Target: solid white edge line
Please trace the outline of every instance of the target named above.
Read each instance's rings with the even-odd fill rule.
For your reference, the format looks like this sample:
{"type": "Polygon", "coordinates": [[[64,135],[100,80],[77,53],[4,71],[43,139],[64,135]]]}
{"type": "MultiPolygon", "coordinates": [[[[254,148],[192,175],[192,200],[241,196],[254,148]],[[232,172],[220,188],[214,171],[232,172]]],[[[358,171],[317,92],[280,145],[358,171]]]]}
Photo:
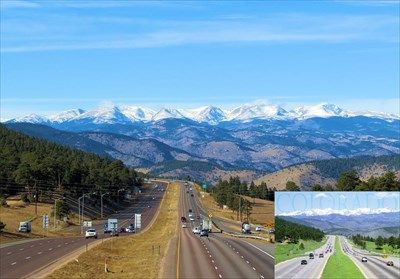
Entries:
{"type": "Polygon", "coordinates": [[[256,249],[267,255],[273,259],[274,259],[276,258],[265,251],[254,245],[248,242],[243,240],[244,242],[250,245],[256,249]]]}

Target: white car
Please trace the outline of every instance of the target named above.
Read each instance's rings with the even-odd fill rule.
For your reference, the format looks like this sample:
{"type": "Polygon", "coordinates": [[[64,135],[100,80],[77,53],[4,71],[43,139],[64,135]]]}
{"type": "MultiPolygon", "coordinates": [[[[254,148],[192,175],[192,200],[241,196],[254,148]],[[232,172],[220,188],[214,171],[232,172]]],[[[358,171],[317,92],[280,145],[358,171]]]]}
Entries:
{"type": "Polygon", "coordinates": [[[193,217],[193,213],[189,213],[188,216],[189,217],[193,217]]]}
{"type": "Polygon", "coordinates": [[[97,233],[95,229],[90,229],[86,230],[85,234],[85,238],[87,239],[89,238],[93,238],[97,239],[97,233]]]}
{"type": "Polygon", "coordinates": [[[257,226],[255,230],[257,231],[261,231],[263,229],[259,226],[257,226]]]}
{"type": "Polygon", "coordinates": [[[195,227],[193,230],[193,233],[196,234],[200,234],[201,233],[201,229],[199,227],[195,227]]]}
{"type": "Polygon", "coordinates": [[[182,223],[182,228],[187,228],[187,224],[186,223],[182,223]]]}
{"type": "Polygon", "coordinates": [[[190,217],[189,219],[190,221],[194,221],[196,220],[192,217],[190,217]]]}
{"type": "Polygon", "coordinates": [[[125,232],[130,233],[134,233],[135,232],[134,228],[130,227],[126,227],[128,228],[125,228],[125,232]]]}

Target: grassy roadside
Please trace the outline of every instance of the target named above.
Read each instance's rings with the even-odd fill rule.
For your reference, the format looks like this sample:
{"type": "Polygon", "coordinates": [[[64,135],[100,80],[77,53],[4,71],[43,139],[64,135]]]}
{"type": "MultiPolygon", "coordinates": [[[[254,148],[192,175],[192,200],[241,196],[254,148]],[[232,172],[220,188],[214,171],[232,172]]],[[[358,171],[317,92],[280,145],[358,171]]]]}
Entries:
{"type": "MultiPolygon", "coordinates": [[[[254,203],[252,211],[250,217],[250,222],[262,225],[266,227],[273,226],[274,220],[274,202],[269,201],[256,198],[254,199],[246,196],[242,196],[246,199],[254,203]]],[[[237,213],[229,209],[224,209],[220,208],[210,193],[203,192],[199,197],[202,207],[212,212],[214,216],[230,220],[237,220],[237,213]]],[[[196,190],[200,193],[201,190],[199,185],[195,185],[196,190]]]]}
{"type": "MultiPolygon", "coordinates": [[[[38,203],[37,210],[37,217],[35,213],[35,204],[27,204],[21,201],[7,201],[8,207],[0,207],[0,220],[6,224],[4,232],[0,234],[0,244],[24,239],[35,238],[46,236],[74,235],[77,233],[73,230],[65,230],[66,225],[62,223],[54,230],[54,225],[52,216],[49,219],[49,230],[47,231],[42,228],[42,216],[47,213],[50,217],[53,210],[53,204],[38,203]],[[24,221],[26,220],[32,220],[32,233],[28,234],[20,233],[18,231],[20,221],[24,221]]],[[[74,223],[78,223],[77,217],[72,217],[70,222],[74,223]]]]}
{"type": "Polygon", "coordinates": [[[46,278],[142,278],[157,278],[161,263],[167,249],[169,239],[176,234],[178,215],[179,189],[178,184],[170,184],[167,188],[166,195],[160,206],[160,211],[157,218],[149,230],[141,234],[118,238],[107,241],[97,246],[91,250],[82,254],[78,257],[78,261],[73,261],[52,273],[46,278]],[[109,272],[104,272],[105,261],[107,261],[109,272]]]}
{"type": "Polygon", "coordinates": [[[275,262],[276,264],[290,259],[302,256],[304,256],[306,252],[311,251],[317,249],[323,245],[326,241],[326,237],[320,242],[319,242],[311,240],[301,240],[301,238],[297,244],[289,243],[280,243],[276,244],[275,255],[275,262]],[[304,249],[300,249],[300,244],[303,243],[304,247],[304,249]]]}
{"type": "MultiPolygon", "coordinates": [[[[374,242],[368,241],[366,241],[366,250],[371,251],[369,252],[374,252],[382,254],[395,256],[398,257],[400,256],[400,247],[399,249],[395,249],[392,247],[386,244],[382,246],[382,249],[377,249],[377,248],[374,242]]],[[[355,245],[350,239],[349,242],[356,247],[362,249],[362,247],[355,245]]]]}
{"type": "Polygon", "coordinates": [[[335,246],[335,250],[334,254],[330,256],[322,274],[322,279],[328,279],[335,278],[339,279],[344,278],[353,278],[351,279],[365,278],[361,272],[351,259],[346,255],[343,252],[340,246],[338,237],[336,237],[335,246]]]}

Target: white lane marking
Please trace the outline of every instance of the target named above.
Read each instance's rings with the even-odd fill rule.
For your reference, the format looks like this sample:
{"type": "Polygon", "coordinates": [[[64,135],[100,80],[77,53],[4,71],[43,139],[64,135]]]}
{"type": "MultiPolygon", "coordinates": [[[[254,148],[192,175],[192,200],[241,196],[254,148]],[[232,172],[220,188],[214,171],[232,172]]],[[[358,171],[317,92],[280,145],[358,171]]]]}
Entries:
{"type": "Polygon", "coordinates": [[[35,246],[33,245],[30,246],[31,248],[35,246]]]}
{"type": "Polygon", "coordinates": [[[21,251],[25,249],[23,248],[18,249],[21,251]]]}
{"type": "Polygon", "coordinates": [[[256,270],[255,267],[252,267],[254,271],[256,270]]]}
{"type": "Polygon", "coordinates": [[[212,257],[210,253],[209,257],[211,258],[212,257]]]}
{"type": "Polygon", "coordinates": [[[40,252],[36,253],[40,255],[41,254],[42,254],[41,250],[40,252]]]}
{"type": "Polygon", "coordinates": [[[39,243],[39,245],[43,245],[43,243],[39,243]]]}
{"type": "Polygon", "coordinates": [[[74,243],[74,240],[70,241],[73,243],[74,243]]]}
{"type": "Polygon", "coordinates": [[[215,266],[213,267],[217,270],[218,269],[217,266],[215,266]]]}
{"type": "Polygon", "coordinates": [[[8,252],[7,255],[13,254],[12,253],[12,252],[8,252]]]}
{"type": "Polygon", "coordinates": [[[24,258],[27,260],[31,258],[29,255],[28,257],[24,258]]]}
{"type": "Polygon", "coordinates": [[[209,251],[207,250],[208,255],[209,253],[209,251]]]}
{"type": "Polygon", "coordinates": [[[46,241],[49,243],[51,241],[46,241]]]}
{"type": "Polygon", "coordinates": [[[249,264],[249,261],[246,260],[246,263],[249,264]]]}
{"type": "Polygon", "coordinates": [[[240,254],[238,253],[240,252],[236,251],[237,254],[240,254]]]}
{"type": "Polygon", "coordinates": [[[242,259],[245,257],[241,256],[242,259]]]}
{"type": "Polygon", "coordinates": [[[66,242],[65,245],[68,245],[68,242],[66,242]]]}
{"type": "Polygon", "coordinates": [[[267,255],[273,259],[275,259],[275,257],[274,257],[268,253],[256,246],[246,241],[243,241],[246,243],[258,250],[267,255]]]}
{"type": "Polygon", "coordinates": [[[259,275],[262,276],[260,277],[264,279],[264,276],[263,275],[259,275]]]}
{"type": "Polygon", "coordinates": [[[12,263],[10,264],[13,265],[14,265],[18,262],[14,262],[12,263]]]}
{"type": "Polygon", "coordinates": [[[61,245],[57,245],[57,247],[61,247],[61,245]]]}
{"type": "Polygon", "coordinates": [[[212,260],[212,263],[214,263],[214,260],[212,260]]]}
{"type": "Polygon", "coordinates": [[[48,250],[50,251],[54,248],[50,248],[48,250]]]}
{"type": "Polygon", "coordinates": [[[219,274],[219,278],[222,278],[222,276],[223,275],[219,274]]]}

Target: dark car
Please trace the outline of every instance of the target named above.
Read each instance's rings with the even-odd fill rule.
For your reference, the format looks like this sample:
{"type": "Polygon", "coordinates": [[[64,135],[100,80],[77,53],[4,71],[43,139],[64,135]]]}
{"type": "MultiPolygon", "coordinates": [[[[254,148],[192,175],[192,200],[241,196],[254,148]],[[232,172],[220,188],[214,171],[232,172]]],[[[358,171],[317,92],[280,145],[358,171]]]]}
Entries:
{"type": "Polygon", "coordinates": [[[208,230],[206,229],[202,229],[200,233],[200,237],[204,236],[208,237],[208,230]]]}
{"type": "Polygon", "coordinates": [[[322,253],[320,253],[319,256],[319,258],[324,258],[324,254],[322,253]]]}
{"type": "Polygon", "coordinates": [[[301,260],[301,265],[307,265],[307,261],[305,260],[301,260]]]}
{"type": "Polygon", "coordinates": [[[192,195],[191,193],[191,197],[194,197],[193,193],[192,195]]]}
{"type": "Polygon", "coordinates": [[[119,232],[121,233],[125,233],[126,231],[127,230],[123,227],[121,227],[119,232]]]}
{"type": "Polygon", "coordinates": [[[181,222],[187,222],[187,221],[186,217],[182,216],[181,218],[181,222]]]}
{"type": "Polygon", "coordinates": [[[309,259],[314,259],[314,254],[312,253],[309,254],[309,259]]]}
{"type": "Polygon", "coordinates": [[[191,213],[192,211],[192,209],[188,209],[190,210],[187,212],[191,213]]]}
{"type": "Polygon", "coordinates": [[[119,236],[119,233],[117,229],[114,229],[112,230],[110,235],[113,236],[119,236]]]}
{"type": "Polygon", "coordinates": [[[393,261],[388,261],[387,264],[387,266],[394,266],[394,265],[393,261]]]}

